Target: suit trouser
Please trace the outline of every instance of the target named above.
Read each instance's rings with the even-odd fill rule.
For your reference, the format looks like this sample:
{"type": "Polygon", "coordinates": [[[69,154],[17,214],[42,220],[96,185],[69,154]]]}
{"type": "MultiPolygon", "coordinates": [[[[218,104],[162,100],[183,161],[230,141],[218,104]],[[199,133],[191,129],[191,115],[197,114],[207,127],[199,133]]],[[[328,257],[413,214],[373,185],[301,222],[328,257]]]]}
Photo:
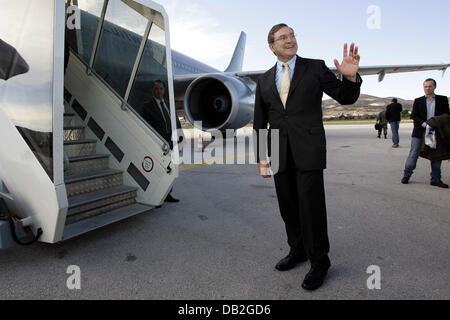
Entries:
{"type": "Polygon", "coordinates": [[[378,138],[379,136],[380,138],[382,131],[386,139],[387,133],[387,124],[385,125],[381,125],[383,126],[379,129],[378,130],[378,138]]]}
{"type": "MultiPolygon", "coordinates": [[[[416,167],[418,158],[419,158],[420,151],[422,144],[422,139],[413,137],[411,139],[411,145],[410,152],[407,159],[405,164],[404,175],[406,177],[411,177],[416,167]]],[[[442,161],[438,160],[430,160],[431,166],[431,182],[439,182],[441,179],[441,165],[442,161]]]]}
{"type": "Polygon", "coordinates": [[[400,121],[396,121],[394,122],[390,122],[391,129],[392,133],[392,138],[393,144],[399,144],[399,127],[400,121]]]}
{"type": "Polygon", "coordinates": [[[286,169],[282,172],[277,173],[274,178],[278,201],[281,215],[285,223],[288,241],[289,246],[298,254],[302,254],[306,253],[311,263],[318,262],[328,254],[329,250],[329,243],[327,229],[326,207],[323,174],[323,170],[307,171],[301,171],[295,168],[291,153],[288,147],[286,165],[286,169]]]}

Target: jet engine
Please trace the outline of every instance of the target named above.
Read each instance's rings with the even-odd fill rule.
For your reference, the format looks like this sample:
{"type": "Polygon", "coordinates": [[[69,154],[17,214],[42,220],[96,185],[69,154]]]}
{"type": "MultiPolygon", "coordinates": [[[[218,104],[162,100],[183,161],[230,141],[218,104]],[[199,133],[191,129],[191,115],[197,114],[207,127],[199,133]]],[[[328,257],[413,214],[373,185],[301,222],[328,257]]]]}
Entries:
{"type": "Polygon", "coordinates": [[[251,89],[253,82],[245,83],[246,79],[242,79],[237,77],[224,74],[210,74],[200,77],[193,81],[187,89],[184,99],[184,107],[187,118],[192,123],[199,129],[206,131],[233,129],[238,129],[249,123],[253,117],[253,110],[255,97],[251,89]]]}

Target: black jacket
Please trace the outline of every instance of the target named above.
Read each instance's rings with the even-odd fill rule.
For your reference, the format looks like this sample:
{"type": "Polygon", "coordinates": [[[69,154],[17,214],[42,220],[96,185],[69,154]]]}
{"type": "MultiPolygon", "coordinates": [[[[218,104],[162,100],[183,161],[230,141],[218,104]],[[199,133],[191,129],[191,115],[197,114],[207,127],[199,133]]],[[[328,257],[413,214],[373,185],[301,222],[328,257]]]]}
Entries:
{"type": "MultiPolygon", "coordinates": [[[[259,154],[265,154],[265,144],[261,145],[261,151],[259,147],[259,129],[266,129],[270,123],[270,130],[279,129],[279,165],[278,172],[284,171],[286,158],[287,144],[288,142],[294,158],[296,167],[301,170],[320,170],[326,168],[326,142],[322,116],[322,98],[324,92],[342,104],[352,104],[358,99],[360,92],[361,79],[358,74],[357,84],[347,80],[340,81],[336,78],[335,74],[328,69],[322,60],[305,59],[297,56],[295,68],[285,109],[282,104],[275,82],[276,65],[258,79],[255,97],[254,122],[253,127],[256,133],[255,149],[257,161],[259,161],[259,154]]],[[[269,154],[273,163],[274,157],[271,152],[269,143],[269,154]]]]}
{"type": "Polygon", "coordinates": [[[432,149],[428,146],[424,144],[420,153],[420,157],[426,158],[430,160],[446,160],[450,159],[450,114],[442,114],[442,115],[431,118],[427,121],[427,124],[436,130],[436,149],[432,149]]]}
{"type": "MultiPolygon", "coordinates": [[[[426,96],[424,96],[419,98],[415,99],[413,106],[411,117],[414,122],[414,128],[412,133],[412,137],[423,139],[425,132],[425,128],[421,125],[427,121],[427,115],[426,96]]],[[[449,102],[446,96],[435,95],[435,117],[443,114],[450,113],[449,108],[449,102]]]]}
{"type": "Polygon", "coordinates": [[[386,118],[389,123],[401,121],[401,113],[403,109],[402,110],[402,105],[399,103],[390,103],[386,108],[386,118]]]}
{"type": "MultiPolygon", "coordinates": [[[[162,106],[164,117],[162,115],[156,100],[153,98],[148,101],[144,103],[142,113],[143,117],[147,122],[151,126],[169,143],[171,149],[173,149],[172,135],[172,131],[170,117],[169,112],[162,106]]],[[[176,121],[177,129],[181,129],[181,124],[177,116],[176,121]]]]}

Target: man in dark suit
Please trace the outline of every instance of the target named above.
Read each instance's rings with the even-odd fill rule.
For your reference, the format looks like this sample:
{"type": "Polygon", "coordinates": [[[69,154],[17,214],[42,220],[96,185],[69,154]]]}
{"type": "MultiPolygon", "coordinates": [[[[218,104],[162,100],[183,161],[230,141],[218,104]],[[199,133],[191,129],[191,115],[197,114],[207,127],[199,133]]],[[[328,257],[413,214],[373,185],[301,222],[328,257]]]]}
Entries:
{"type": "MultiPolygon", "coordinates": [[[[314,290],[321,286],[331,265],[328,255],[329,250],[323,172],[326,167],[326,144],[322,116],[322,98],[324,92],[342,104],[352,104],[359,98],[361,79],[357,73],[360,59],[358,48],[351,44],[349,54],[345,43],[344,50],[344,58],[342,64],[335,60],[335,65],[343,77],[342,82],[328,69],[323,61],[303,58],[296,55],[298,47],[293,30],[285,24],[280,24],[273,27],[269,33],[268,40],[270,49],[278,58],[277,64],[259,78],[256,89],[254,117],[254,129],[257,136],[256,147],[258,170],[265,179],[271,177],[269,164],[266,160],[265,142],[260,145],[260,140],[269,123],[271,133],[278,129],[279,157],[278,171],[274,176],[275,186],[281,215],[285,223],[290,253],[276,265],[276,269],[282,271],[291,269],[299,263],[310,259],[311,267],[302,284],[303,289],[314,290]]],[[[272,140],[274,135],[269,134],[272,140]]]]}
{"type": "Polygon", "coordinates": [[[392,134],[393,148],[398,148],[399,146],[399,126],[401,119],[402,106],[395,97],[393,100],[392,98],[392,103],[387,106],[386,109],[386,118],[389,123],[390,123],[392,134]]]}
{"type": "MultiPolygon", "coordinates": [[[[143,104],[143,108],[142,112],[143,117],[169,144],[171,149],[173,149],[172,132],[171,122],[170,118],[169,109],[164,99],[165,89],[163,82],[160,80],[156,80],[152,86],[152,94],[153,96],[150,100],[143,104]]],[[[171,194],[172,190],[171,189],[164,202],[179,202],[179,199],[174,198],[171,194]]],[[[177,116],[176,119],[177,129],[181,129],[181,124],[177,116]]],[[[177,142],[181,143],[183,139],[182,135],[177,142]]]]}
{"type": "MultiPolygon", "coordinates": [[[[414,127],[411,140],[411,149],[405,164],[404,175],[401,181],[404,184],[408,184],[409,180],[412,175],[416,165],[422,145],[422,140],[424,139],[425,133],[434,129],[427,126],[426,121],[436,116],[450,113],[448,98],[445,96],[435,95],[436,81],[433,79],[426,79],[423,84],[425,96],[415,99],[411,116],[414,122],[414,127]]],[[[443,188],[448,188],[448,185],[441,181],[441,160],[430,160],[431,164],[431,185],[443,188]]]]}

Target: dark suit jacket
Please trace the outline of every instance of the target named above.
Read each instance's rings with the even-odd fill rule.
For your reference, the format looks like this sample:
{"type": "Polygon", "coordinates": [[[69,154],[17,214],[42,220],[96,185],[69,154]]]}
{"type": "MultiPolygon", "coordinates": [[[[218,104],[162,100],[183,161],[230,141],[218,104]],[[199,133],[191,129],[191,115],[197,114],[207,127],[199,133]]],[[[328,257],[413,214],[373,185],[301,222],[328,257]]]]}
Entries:
{"type": "Polygon", "coordinates": [[[424,144],[422,140],[423,146],[419,156],[435,161],[440,160],[446,160],[450,159],[450,114],[446,113],[441,115],[430,118],[427,122],[428,125],[436,129],[436,149],[432,149],[428,146],[424,144]]]}
{"type": "Polygon", "coordinates": [[[402,105],[399,103],[390,103],[386,108],[386,118],[388,122],[394,122],[401,121],[401,117],[402,105]]]}
{"type": "MultiPolygon", "coordinates": [[[[149,124],[168,142],[172,150],[173,147],[172,136],[172,131],[170,117],[169,113],[162,105],[162,107],[166,121],[164,119],[162,115],[156,100],[152,98],[143,104],[142,116],[147,122],[149,124]]],[[[181,129],[181,124],[177,116],[176,119],[177,129],[181,129]]],[[[167,102],[164,103],[168,106],[167,102]]]]}
{"type": "MultiPolygon", "coordinates": [[[[419,98],[415,99],[412,110],[411,118],[413,119],[414,123],[414,128],[412,133],[412,137],[423,138],[425,133],[425,128],[423,128],[422,124],[427,121],[427,115],[426,96],[424,96],[419,98]]],[[[435,95],[435,117],[444,114],[449,113],[449,105],[448,98],[445,96],[435,95]]]]}
{"type": "Polygon", "coordinates": [[[432,127],[436,129],[440,136],[448,151],[450,152],[450,113],[449,113],[438,116],[436,116],[428,120],[427,123],[428,124],[432,127]]]}
{"type": "MultiPolygon", "coordinates": [[[[267,129],[267,125],[270,124],[270,130],[279,129],[279,173],[285,170],[287,146],[288,141],[297,168],[304,171],[313,170],[321,170],[326,168],[326,142],[322,116],[322,98],[324,92],[342,104],[352,104],[358,99],[362,80],[358,74],[357,84],[347,80],[339,81],[334,74],[330,71],[322,60],[305,59],[297,56],[295,68],[285,109],[282,104],[275,82],[276,65],[258,79],[255,97],[254,126],[257,136],[255,143],[257,158],[259,162],[259,154],[264,154],[265,150],[259,153],[259,129],[267,129]]],[[[271,150],[269,145],[269,156],[271,150]]]]}

